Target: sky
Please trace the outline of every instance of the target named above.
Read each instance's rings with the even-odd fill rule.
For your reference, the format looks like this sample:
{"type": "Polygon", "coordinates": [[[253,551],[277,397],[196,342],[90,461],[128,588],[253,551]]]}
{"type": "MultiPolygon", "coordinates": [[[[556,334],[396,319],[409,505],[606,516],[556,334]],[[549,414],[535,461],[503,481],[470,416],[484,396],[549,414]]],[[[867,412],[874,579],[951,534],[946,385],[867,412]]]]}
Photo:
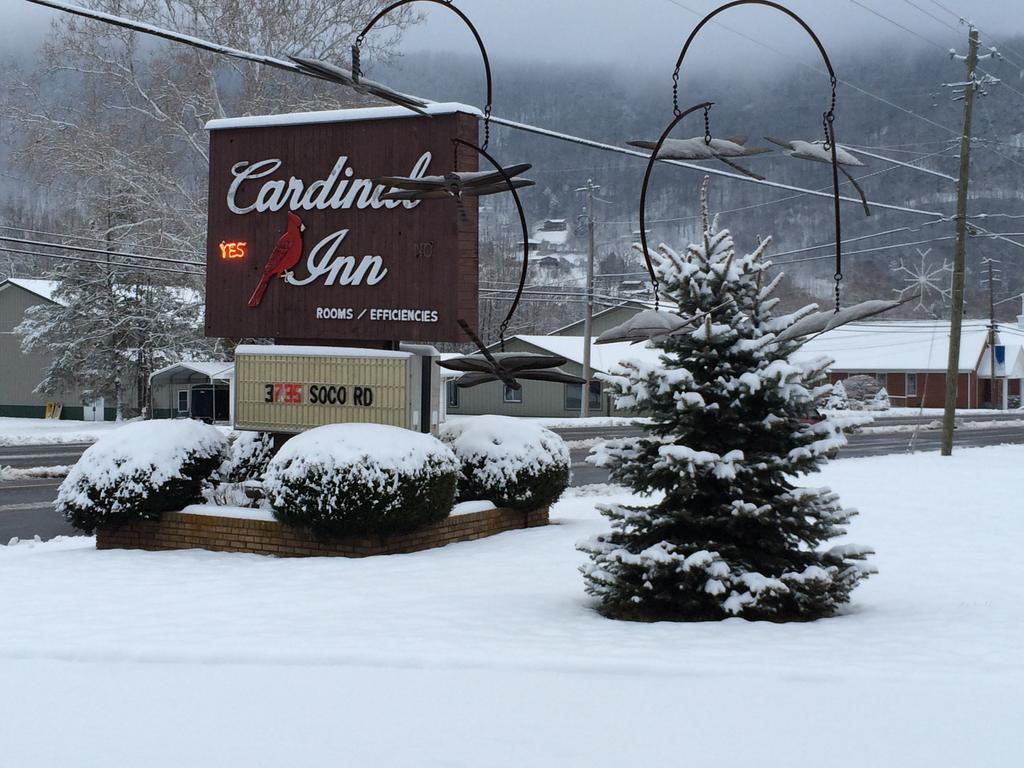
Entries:
{"type": "MultiPolygon", "coordinates": [[[[721,3],[708,0],[458,0],[458,6],[475,22],[493,57],[531,57],[553,60],[601,61],[638,68],[672,70],[682,44],[697,21],[721,3]]],[[[786,4],[813,28],[829,51],[845,52],[878,44],[923,46],[930,45],[857,5],[867,6],[945,48],[966,46],[967,32],[955,15],[970,8],[971,18],[981,29],[1000,35],[1024,34],[1023,0],[942,0],[941,6],[930,0],[789,0],[786,4]]],[[[812,43],[794,22],[775,10],[751,6],[729,9],[715,19],[750,36],[771,38],[773,46],[812,60],[818,58],[812,43]]],[[[692,50],[695,58],[724,67],[760,65],[768,54],[763,49],[711,23],[698,37],[692,50]]],[[[454,14],[422,2],[427,20],[408,33],[402,48],[406,50],[456,48],[472,52],[473,42],[454,14]]]]}
{"type": "MultiPolygon", "coordinates": [[[[457,6],[475,21],[492,57],[554,61],[604,62],[638,69],[671,71],[681,45],[699,17],[719,4],[708,0],[457,0],[457,6]]],[[[1000,37],[1024,33],[1024,13],[1018,0],[789,0],[788,6],[806,19],[830,51],[842,52],[878,44],[923,46],[928,44],[861,7],[866,6],[946,48],[964,46],[967,34],[955,16],[965,12],[984,31],[1000,37]]],[[[812,60],[817,57],[811,44],[794,23],[775,11],[754,7],[738,7],[719,15],[721,22],[749,35],[771,38],[773,46],[812,60]]],[[[472,39],[455,15],[432,3],[418,3],[426,18],[424,23],[410,31],[402,45],[403,51],[474,50],[472,39]]],[[[711,25],[699,38],[693,50],[695,58],[725,67],[758,65],[778,57],[735,35],[711,25]]],[[[53,12],[21,0],[0,0],[0,43],[8,50],[19,43],[25,46],[45,35],[53,12]]],[[[1017,51],[1024,54],[1024,45],[1018,43],[1017,51]]]]}

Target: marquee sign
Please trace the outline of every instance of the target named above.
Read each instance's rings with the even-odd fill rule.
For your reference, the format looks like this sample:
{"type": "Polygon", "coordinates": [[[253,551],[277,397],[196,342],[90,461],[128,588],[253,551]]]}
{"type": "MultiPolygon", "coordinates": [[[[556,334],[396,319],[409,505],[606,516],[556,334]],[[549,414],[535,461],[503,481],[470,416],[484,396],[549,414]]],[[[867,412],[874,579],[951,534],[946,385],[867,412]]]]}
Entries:
{"type": "Polygon", "coordinates": [[[285,340],[422,341],[464,340],[458,319],[477,325],[478,277],[477,198],[466,197],[459,206],[449,198],[425,200],[381,200],[388,188],[371,181],[379,176],[426,176],[451,171],[457,150],[459,171],[476,171],[479,161],[474,151],[453,145],[452,138],[477,141],[478,117],[475,108],[454,104],[430,105],[428,117],[393,107],[211,121],[207,270],[206,335],[230,337],[268,337],[285,340]]]}
{"type": "Polygon", "coordinates": [[[241,345],[236,348],[234,424],[239,429],[292,433],[329,423],[379,423],[428,432],[437,422],[439,388],[429,379],[425,390],[423,371],[434,373],[433,357],[419,355],[413,351],[393,351],[338,347],[275,345],[241,345]]]}

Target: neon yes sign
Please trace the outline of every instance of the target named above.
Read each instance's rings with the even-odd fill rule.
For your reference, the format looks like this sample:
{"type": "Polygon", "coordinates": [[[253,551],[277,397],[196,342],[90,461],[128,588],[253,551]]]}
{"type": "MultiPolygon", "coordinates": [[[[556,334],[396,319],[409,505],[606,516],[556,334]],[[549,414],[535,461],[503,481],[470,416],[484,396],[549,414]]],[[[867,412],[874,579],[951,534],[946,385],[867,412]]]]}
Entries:
{"type": "Polygon", "coordinates": [[[221,241],[219,245],[221,260],[238,260],[243,259],[247,256],[248,244],[244,241],[221,241]]]}

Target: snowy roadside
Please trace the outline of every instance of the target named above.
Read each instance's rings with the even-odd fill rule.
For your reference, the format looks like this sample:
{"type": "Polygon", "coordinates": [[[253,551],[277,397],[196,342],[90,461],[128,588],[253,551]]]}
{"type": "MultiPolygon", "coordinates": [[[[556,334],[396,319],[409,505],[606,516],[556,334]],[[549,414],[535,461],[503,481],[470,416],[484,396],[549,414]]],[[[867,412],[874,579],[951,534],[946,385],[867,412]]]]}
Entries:
{"type": "MultiPolygon", "coordinates": [[[[894,424],[888,425],[876,424],[859,428],[857,433],[866,434],[911,433],[918,431],[934,431],[943,429],[941,419],[921,424],[894,424]]],[[[980,421],[958,419],[954,428],[958,431],[965,431],[995,429],[1010,429],[1024,427],[1024,419],[1011,419],[980,421]]]]}
{"type": "Polygon", "coordinates": [[[0,466],[0,482],[5,482],[23,479],[46,478],[59,478],[66,477],[71,468],[71,465],[55,465],[51,466],[44,466],[25,468],[19,468],[7,466],[0,466]]]}
{"type": "Polygon", "coordinates": [[[118,427],[122,426],[127,422],[97,422],[64,420],[0,417],[0,446],[57,444],[70,443],[91,443],[118,427]]]}
{"type": "Polygon", "coordinates": [[[829,485],[860,510],[849,539],[874,546],[879,573],[856,590],[846,615],[809,624],[717,623],[684,624],[612,622],[595,614],[583,592],[575,541],[605,528],[594,504],[630,497],[614,485],[574,489],[553,508],[553,525],[414,554],[374,558],[293,560],[193,551],[155,553],[95,550],[91,538],[79,537],[0,548],[0,583],[8,584],[0,643],[0,704],[7,733],[5,763],[38,766],[122,764],[220,766],[228,749],[234,764],[312,766],[343,753],[352,765],[635,766],[678,758],[681,744],[689,756],[722,765],[816,765],[824,754],[830,767],[861,766],[1013,765],[1024,747],[1019,718],[1024,583],[1015,577],[1024,517],[1006,482],[1024,461],[1024,445],[961,450],[948,459],[924,453],[832,461],[812,483],[829,485]],[[77,716],[60,720],[62,739],[52,738],[54,700],[77,716]]]}
{"type": "MultiPolygon", "coordinates": [[[[133,419],[120,422],[99,422],[0,417],[0,446],[37,445],[55,445],[69,443],[91,443],[119,428],[141,420],[133,419]]],[[[231,433],[231,428],[223,425],[215,425],[226,434],[231,433]]]]}

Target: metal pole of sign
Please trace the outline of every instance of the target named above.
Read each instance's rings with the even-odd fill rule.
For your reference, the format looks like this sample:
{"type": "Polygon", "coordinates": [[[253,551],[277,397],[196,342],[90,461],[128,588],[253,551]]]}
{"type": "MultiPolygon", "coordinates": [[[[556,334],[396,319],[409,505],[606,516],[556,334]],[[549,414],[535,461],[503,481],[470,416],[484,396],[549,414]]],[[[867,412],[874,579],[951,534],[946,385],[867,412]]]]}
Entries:
{"type": "Polygon", "coordinates": [[[594,205],[594,192],[601,188],[593,184],[592,180],[588,179],[587,186],[579,188],[575,191],[587,193],[587,226],[588,244],[586,282],[586,303],[583,336],[583,380],[581,399],[581,417],[585,418],[590,415],[590,387],[592,375],[591,364],[592,326],[594,299],[595,226],[594,205]]]}

